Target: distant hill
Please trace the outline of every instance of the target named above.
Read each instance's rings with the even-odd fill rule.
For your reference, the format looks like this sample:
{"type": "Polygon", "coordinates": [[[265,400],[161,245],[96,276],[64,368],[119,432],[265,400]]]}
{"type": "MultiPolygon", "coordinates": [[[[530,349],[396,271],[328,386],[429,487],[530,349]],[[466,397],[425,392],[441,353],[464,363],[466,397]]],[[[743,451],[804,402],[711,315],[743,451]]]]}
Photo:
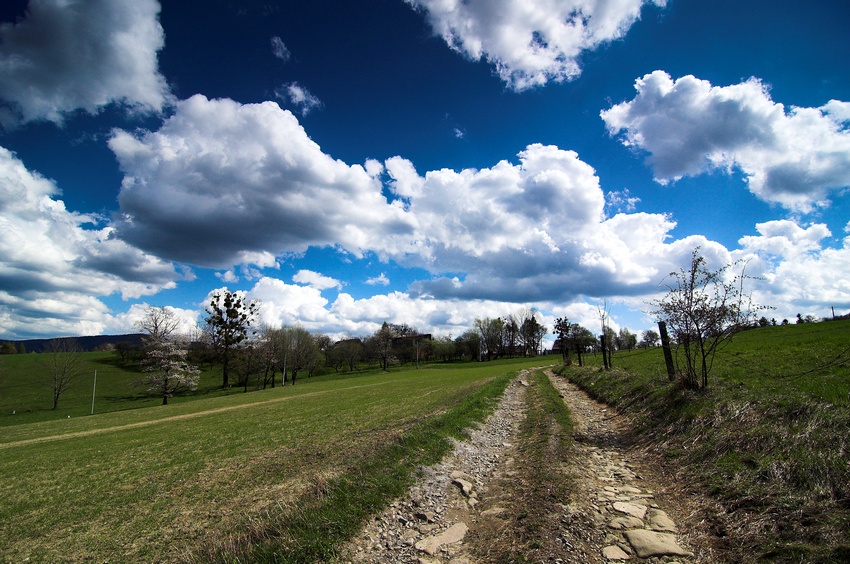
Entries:
{"type": "MultiPolygon", "coordinates": [[[[144,334],[123,334],[121,335],[105,335],[93,336],[73,337],[84,351],[92,351],[106,345],[114,345],[121,342],[126,342],[136,345],[140,345],[144,334]]],[[[7,342],[11,342],[17,349],[21,343],[27,352],[42,352],[46,349],[49,342],[55,339],[29,339],[31,340],[8,341],[0,341],[0,343],[7,342]]]]}

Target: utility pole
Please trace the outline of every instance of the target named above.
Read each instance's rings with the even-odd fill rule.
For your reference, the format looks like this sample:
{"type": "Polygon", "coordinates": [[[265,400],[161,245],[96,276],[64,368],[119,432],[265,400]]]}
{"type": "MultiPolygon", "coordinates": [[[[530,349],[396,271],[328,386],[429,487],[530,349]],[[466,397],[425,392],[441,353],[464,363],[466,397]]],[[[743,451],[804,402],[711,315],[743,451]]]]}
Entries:
{"type": "Polygon", "coordinates": [[[97,372],[95,369],[94,374],[93,390],[92,394],[91,415],[93,415],[94,411],[95,394],[96,386],[96,376],[97,372]]]}

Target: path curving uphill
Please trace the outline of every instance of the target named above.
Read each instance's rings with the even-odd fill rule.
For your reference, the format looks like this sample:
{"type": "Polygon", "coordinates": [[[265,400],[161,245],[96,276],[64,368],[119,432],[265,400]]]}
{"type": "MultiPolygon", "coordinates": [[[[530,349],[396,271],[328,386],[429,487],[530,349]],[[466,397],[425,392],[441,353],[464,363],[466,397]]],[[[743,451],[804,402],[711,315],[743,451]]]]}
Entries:
{"type": "Polygon", "coordinates": [[[576,563],[637,562],[709,562],[710,549],[698,546],[700,540],[675,522],[690,504],[664,486],[661,475],[640,459],[640,450],[630,451],[623,439],[629,422],[593,400],[565,379],[550,372],[524,372],[510,384],[491,417],[470,432],[470,439],[457,443],[453,452],[437,465],[423,469],[421,479],[401,498],[394,501],[388,509],[371,519],[356,538],[343,548],[339,562],[366,563],[465,564],[514,561],[576,563]],[[573,426],[566,441],[557,429],[560,424],[545,403],[546,389],[554,390],[570,411],[573,426]]]}

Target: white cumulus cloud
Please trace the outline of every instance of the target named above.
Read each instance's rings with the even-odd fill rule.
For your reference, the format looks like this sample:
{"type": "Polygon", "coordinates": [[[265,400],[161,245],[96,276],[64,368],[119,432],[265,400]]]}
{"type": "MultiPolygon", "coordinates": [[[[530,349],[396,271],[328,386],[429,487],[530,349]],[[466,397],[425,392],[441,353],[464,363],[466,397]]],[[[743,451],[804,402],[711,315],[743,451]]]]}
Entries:
{"type": "Polygon", "coordinates": [[[313,271],[307,270],[301,270],[292,277],[294,282],[310,286],[319,290],[324,290],[334,288],[341,288],[342,284],[340,281],[313,271]]]}
{"type": "Polygon", "coordinates": [[[133,134],[118,129],[108,142],[125,174],[119,198],[123,219],[115,226],[122,239],[170,260],[226,269],[234,264],[251,263],[261,267],[276,265],[275,256],[290,252],[302,252],[311,246],[339,246],[357,255],[372,249],[383,235],[412,232],[412,220],[400,206],[390,204],[382,194],[380,180],[375,178],[361,165],[350,165],[326,155],[307,135],[295,116],[272,102],[243,105],[228,99],[210,100],[200,94],[177,104],[176,111],[158,131],[133,134]]]}
{"type": "Polygon", "coordinates": [[[520,302],[547,299],[566,299],[580,294],[603,295],[612,291],[631,293],[651,283],[659,272],[668,272],[671,264],[665,253],[667,235],[676,223],[660,214],[639,214],[604,217],[605,197],[593,168],[581,160],[575,152],[534,143],[518,154],[519,164],[502,161],[488,169],[434,170],[419,176],[410,162],[396,157],[386,162],[391,188],[402,200],[419,227],[415,238],[397,246],[396,260],[422,267],[438,275],[450,272],[467,273],[460,277],[441,276],[413,284],[412,291],[438,298],[454,297],[504,299],[520,302]]]}
{"type": "Polygon", "coordinates": [[[25,18],[18,23],[0,23],[0,97],[7,103],[0,111],[0,120],[8,126],[20,121],[49,120],[61,124],[65,115],[79,109],[95,114],[110,103],[123,103],[134,109],[158,111],[169,101],[170,95],[165,79],[158,71],[157,52],[164,47],[164,33],[158,19],[160,4],[154,0],[90,0],[83,2],[70,2],[63,0],[30,0],[25,18]]]}
{"type": "MultiPolygon", "coordinates": [[[[845,237],[837,248],[825,244],[832,234],[826,225],[815,223],[804,227],[791,220],[775,220],[755,225],[758,235],[743,236],[739,242],[741,248],[733,253],[733,258],[747,261],[747,273],[758,278],[752,282],[757,303],[775,307],[777,316],[790,318],[799,313],[823,317],[831,315],[831,305],[838,314],[846,313],[850,308],[850,237],[845,237]]],[[[775,313],[767,312],[765,316],[770,317],[775,313]]]]}
{"type": "MultiPolygon", "coordinates": [[[[559,82],[576,78],[581,72],[578,59],[583,51],[596,49],[603,43],[623,37],[638,18],[642,7],[648,0],[509,0],[498,2],[486,0],[405,0],[414,7],[423,11],[434,32],[445,40],[448,46],[474,61],[484,59],[494,66],[502,80],[515,90],[522,90],[554,81],[559,82]]],[[[665,6],[665,0],[653,0],[654,5],[665,6]]]]}
{"type": "Polygon", "coordinates": [[[42,331],[56,331],[52,335],[70,334],[83,335],[100,333],[108,319],[108,308],[96,298],[117,293],[128,299],[153,294],[165,288],[172,288],[184,275],[177,273],[171,264],[141,251],[114,237],[111,226],[101,226],[99,218],[67,210],[55,183],[30,170],[9,151],[0,146],[0,289],[0,308],[6,312],[2,330],[27,335],[35,325],[42,331]]]}
{"type": "Polygon", "coordinates": [[[390,282],[389,278],[382,272],[379,276],[367,279],[365,283],[369,285],[376,285],[389,286],[390,282]]]}
{"type": "Polygon", "coordinates": [[[620,103],[600,113],[612,136],[622,132],[624,144],[647,152],[657,180],[666,182],[713,169],[739,169],[746,175],[750,191],[765,201],[778,203],[795,211],[810,212],[815,206],[824,205],[830,193],[850,186],[850,132],[847,128],[850,104],[833,100],[821,108],[786,107],[772,100],[766,86],[755,78],[732,86],[719,87],[689,75],[675,80],[664,71],[656,71],[636,80],[637,94],[633,100],[620,103]]]}

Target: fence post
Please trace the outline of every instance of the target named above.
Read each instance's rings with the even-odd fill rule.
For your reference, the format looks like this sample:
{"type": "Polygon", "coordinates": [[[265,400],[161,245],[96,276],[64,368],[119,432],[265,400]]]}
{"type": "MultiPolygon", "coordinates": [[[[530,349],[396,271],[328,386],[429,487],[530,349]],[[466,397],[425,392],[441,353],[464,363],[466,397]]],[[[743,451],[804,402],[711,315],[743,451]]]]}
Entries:
{"type": "Polygon", "coordinates": [[[665,321],[659,321],[658,325],[660,333],[662,346],[669,380],[672,381],[675,379],[675,367],[673,361],[669,338],[665,321]]]}
{"type": "Polygon", "coordinates": [[[604,332],[600,337],[603,359],[604,369],[608,371],[610,367],[608,357],[606,337],[604,332]]]}

